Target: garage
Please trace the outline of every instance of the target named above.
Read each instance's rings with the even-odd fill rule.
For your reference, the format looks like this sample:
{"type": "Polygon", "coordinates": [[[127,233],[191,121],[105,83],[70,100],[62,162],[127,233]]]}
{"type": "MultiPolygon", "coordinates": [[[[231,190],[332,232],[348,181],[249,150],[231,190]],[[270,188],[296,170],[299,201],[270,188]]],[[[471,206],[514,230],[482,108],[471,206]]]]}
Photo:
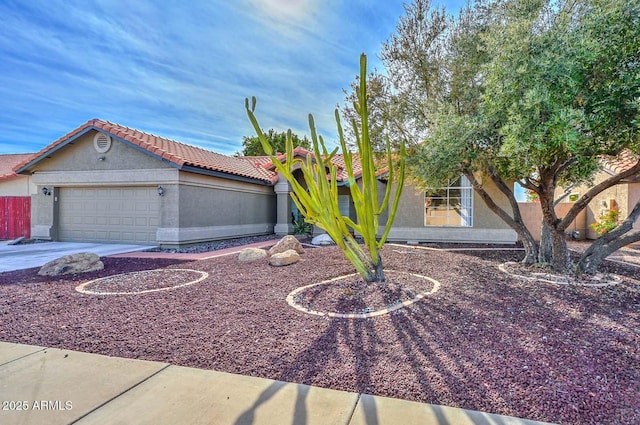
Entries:
{"type": "Polygon", "coordinates": [[[59,214],[58,239],[62,241],[109,242],[143,244],[156,244],[156,232],[160,222],[160,198],[155,187],[61,187],[58,194],[59,202],[59,214]]]}

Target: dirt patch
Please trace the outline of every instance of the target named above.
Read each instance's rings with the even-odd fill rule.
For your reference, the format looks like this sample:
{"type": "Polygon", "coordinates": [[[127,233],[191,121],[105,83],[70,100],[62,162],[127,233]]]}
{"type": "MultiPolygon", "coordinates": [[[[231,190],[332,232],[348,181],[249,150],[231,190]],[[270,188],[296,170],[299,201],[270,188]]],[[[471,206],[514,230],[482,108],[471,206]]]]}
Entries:
{"type": "Polygon", "coordinates": [[[169,362],[176,364],[477,410],[563,424],[640,424],[640,285],[636,269],[608,262],[604,271],[622,276],[621,283],[600,288],[566,285],[552,285],[514,278],[498,270],[498,264],[519,260],[521,252],[493,250],[449,253],[423,250],[383,249],[383,258],[387,268],[424,275],[440,281],[440,290],[418,302],[383,316],[359,320],[323,317],[306,314],[287,305],[286,296],[298,287],[355,272],[336,247],[307,250],[300,263],[276,269],[263,262],[241,264],[232,256],[179,264],[163,261],[105,258],[105,270],[82,276],[47,278],[36,275],[37,269],[0,274],[0,340],[70,349],[116,356],[169,362]],[[196,285],[142,295],[100,296],[76,293],[79,283],[112,274],[161,268],[202,270],[210,276],[196,285]]]}
{"type": "Polygon", "coordinates": [[[615,285],[622,281],[621,277],[610,273],[597,273],[593,275],[588,274],[576,275],[572,274],[568,275],[557,274],[550,269],[550,267],[537,265],[526,266],[518,262],[507,262],[499,265],[500,270],[514,277],[522,279],[553,284],[566,285],[574,285],[592,287],[601,287],[615,285]]]}
{"type": "Polygon", "coordinates": [[[153,270],[130,272],[101,278],[85,282],[75,288],[80,293],[99,295],[133,295],[180,288],[200,282],[208,277],[208,273],[194,270],[184,269],[159,269],[153,270]]]}
{"type": "Polygon", "coordinates": [[[306,313],[336,317],[362,319],[387,314],[410,305],[437,291],[440,286],[439,282],[422,275],[386,270],[385,275],[386,279],[382,282],[366,282],[357,274],[343,276],[316,283],[298,288],[288,295],[287,302],[295,308],[306,313]]]}

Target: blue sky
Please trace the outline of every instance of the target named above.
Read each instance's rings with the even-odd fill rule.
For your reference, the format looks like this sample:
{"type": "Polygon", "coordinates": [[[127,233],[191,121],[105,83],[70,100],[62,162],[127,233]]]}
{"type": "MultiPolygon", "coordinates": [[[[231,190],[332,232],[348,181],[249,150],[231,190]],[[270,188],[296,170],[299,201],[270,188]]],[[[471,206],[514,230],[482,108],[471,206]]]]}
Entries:
{"type": "MultiPolygon", "coordinates": [[[[364,51],[369,58],[370,69],[382,67],[377,57],[381,45],[394,31],[398,18],[405,12],[401,0],[184,0],[24,1],[0,0],[0,153],[35,152],[92,118],[99,118],[229,155],[241,149],[242,136],[253,135],[244,107],[244,98],[255,95],[258,99],[257,114],[262,128],[290,129],[301,135],[307,133],[307,113],[313,113],[320,133],[328,140],[335,140],[334,108],[344,100],[342,89],[348,88],[358,71],[359,54],[364,51]]],[[[466,0],[435,0],[434,4],[456,11],[466,0]]]]}

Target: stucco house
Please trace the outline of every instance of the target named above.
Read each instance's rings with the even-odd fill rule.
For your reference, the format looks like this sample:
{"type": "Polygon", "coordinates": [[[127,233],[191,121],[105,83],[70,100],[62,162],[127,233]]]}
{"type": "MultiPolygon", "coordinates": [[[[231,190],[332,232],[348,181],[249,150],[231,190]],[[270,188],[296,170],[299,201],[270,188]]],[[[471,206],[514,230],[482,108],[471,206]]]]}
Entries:
{"type": "MultiPolygon", "coordinates": [[[[620,219],[623,220],[640,200],[640,172],[633,176],[622,181],[621,183],[606,190],[597,195],[589,204],[586,210],[587,232],[587,238],[591,239],[595,239],[599,236],[590,226],[591,223],[597,222],[599,217],[613,208],[618,208],[620,211],[620,219]]],[[[614,158],[603,158],[601,161],[601,170],[594,179],[593,185],[598,184],[610,177],[629,169],[638,162],[638,157],[628,150],[624,150],[621,154],[614,158]]],[[[574,190],[574,193],[580,194],[586,191],[587,187],[581,187],[574,190]]],[[[640,229],[640,221],[635,221],[633,229],[640,229]]]]}
{"type": "Polygon", "coordinates": [[[93,119],[55,141],[18,166],[15,171],[19,174],[30,175],[38,190],[32,197],[32,237],[50,240],[115,242],[144,244],[177,245],[230,237],[272,233],[275,224],[276,198],[273,188],[275,175],[247,160],[230,157],[98,119],[93,119]]]}
{"type": "MultiPolygon", "coordinates": [[[[289,196],[290,185],[277,174],[269,157],[230,157],[99,119],[93,119],[52,143],[13,168],[17,174],[30,177],[36,189],[31,191],[32,217],[31,237],[49,240],[117,242],[173,246],[225,238],[274,233],[285,234],[293,232],[292,220],[298,214],[289,196]]],[[[446,241],[451,242],[516,243],[516,234],[494,214],[474,192],[466,179],[461,177],[449,187],[439,188],[427,192],[405,185],[395,222],[388,240],[446,241]]],[[[332,161],[338,168],[341,211],[355,218],[342,156],[338,155],[332,161]]],[[[294,156],[306,157],[310,152],[300,148],[294,150],[294,156]]],[[[381,191],[387,183],[382,173],[379,182],[381,191]]],[[[499,200],[500,194],[496,188],[487,187],[499,200]]]]}
{"type": "Polygon", "coordinates": [[[25,175],[19,175],[15,173],[14,168],[19,164],[30,158],[33,154],[28,153],[24,154],[6,154],[0,155],[0,239],[13,239],[19,237],[30,238],[30,227],[31,195],[35,193],[36,187],[32,181],[31,176],[25,175]]]}
{"type": "Polygon", "coordinates": [[[0,154],[0,197],[16,196],[18,197],[29,196],[35,192],[36,187],[32,180],[31,176],[27,175],[20,175],[15,173],[14,168],[34,155],[33,153],[25,153],[21,154],[0,154]]]}
{"type": "MultiPolygon", "coordinates": [[[[625,218],[640,200],[640,173],[637,174],[606,190],[597,195],[577,217],[566,230],[579,239],[596,239],[600,236],[591,228],[591,224],[597,222],[599,217],[607,213],[614,208],[620,209],[620,220],[625,218]]],[[[584,185],[570,189],[570,194],[564,198],[563,202],[558,203],[555,208],[558,217],[564,217],[573,204],[577,200],[593,186],[598,184],[612,176],[629,169],[638,162],[638,157],[626,149],[616,157],[604,157],[600,159],[600,168],[594,177],[591,185],[584,185]]],[[[536,239],[539,239],[542,220],[542,213],[538,202],[524,202],[519,204],[522,215],[526,225],[536,239]]],[[[565,188],[559,188],[556,192],[556,199],[565,193],[565,188]]],[[[640,221],[635,221],[633,228],[640,229],[640,221]]]]}

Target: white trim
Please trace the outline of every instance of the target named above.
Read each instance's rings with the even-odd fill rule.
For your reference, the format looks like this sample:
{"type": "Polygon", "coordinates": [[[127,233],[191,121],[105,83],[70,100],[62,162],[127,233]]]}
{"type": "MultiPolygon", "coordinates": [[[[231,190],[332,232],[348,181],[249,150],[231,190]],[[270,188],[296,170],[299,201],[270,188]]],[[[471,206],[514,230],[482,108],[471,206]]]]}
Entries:
{"type": "Polygon", "coordinates": [[[72,186],[133,186],[178,183],[178,170],[172,169],[141,169],[139,170],[104,170],[82,171],[39,171],[33,174],[33,183],[40,185],[52,185],[57,187],[72,186]]]}
{"type": "Polygon", "coordinates": [[[273,233],[274,223],[258,223],[260,224],[236,225],[198,227],[176,228],[158,227],[156,234],[156,240],[158,244],[179,244],[192,243],[213,240],[273,233]]]}
{"type": "Polygon", "coordinates": [[[433,188],[429,188],[423,192],[423,223],[424,227],[434,228],[443,227],[453,228],[458,227],[468,229],[473,227],[474,201],[474,192],[470,182],[466,176],[461,175],[459,184],[433,188]],[[433,208],[435,212],[446,212],[446,220],[447,224],[427,224],[427,198],[432,199],[426,195],[429,190],[434,191],[444,191],[447,193],[443,196],[434,196],[434,198],[446,200],[446,207],[441,206],[433,208]],[[451,222],[451,214],[452,208],[450,207],[451,201],[450,190],[455,189],[460,190],[460,223],[458,224],[451,222]]]}
{"type": "MultiPolygon", "coordinates": [[[[395,241],[445,242],[470,243],[506,243],[511,244],[517,241],[517,233],[511,229],[492,229],[480,228],[458,227],[442,227],[438,226],[420,227],[397,227],[393,226],[389,234],[388,241],[395,241]]],[[[378,233],[381,234],[384,229],[381,226],[378,233]]]]}

